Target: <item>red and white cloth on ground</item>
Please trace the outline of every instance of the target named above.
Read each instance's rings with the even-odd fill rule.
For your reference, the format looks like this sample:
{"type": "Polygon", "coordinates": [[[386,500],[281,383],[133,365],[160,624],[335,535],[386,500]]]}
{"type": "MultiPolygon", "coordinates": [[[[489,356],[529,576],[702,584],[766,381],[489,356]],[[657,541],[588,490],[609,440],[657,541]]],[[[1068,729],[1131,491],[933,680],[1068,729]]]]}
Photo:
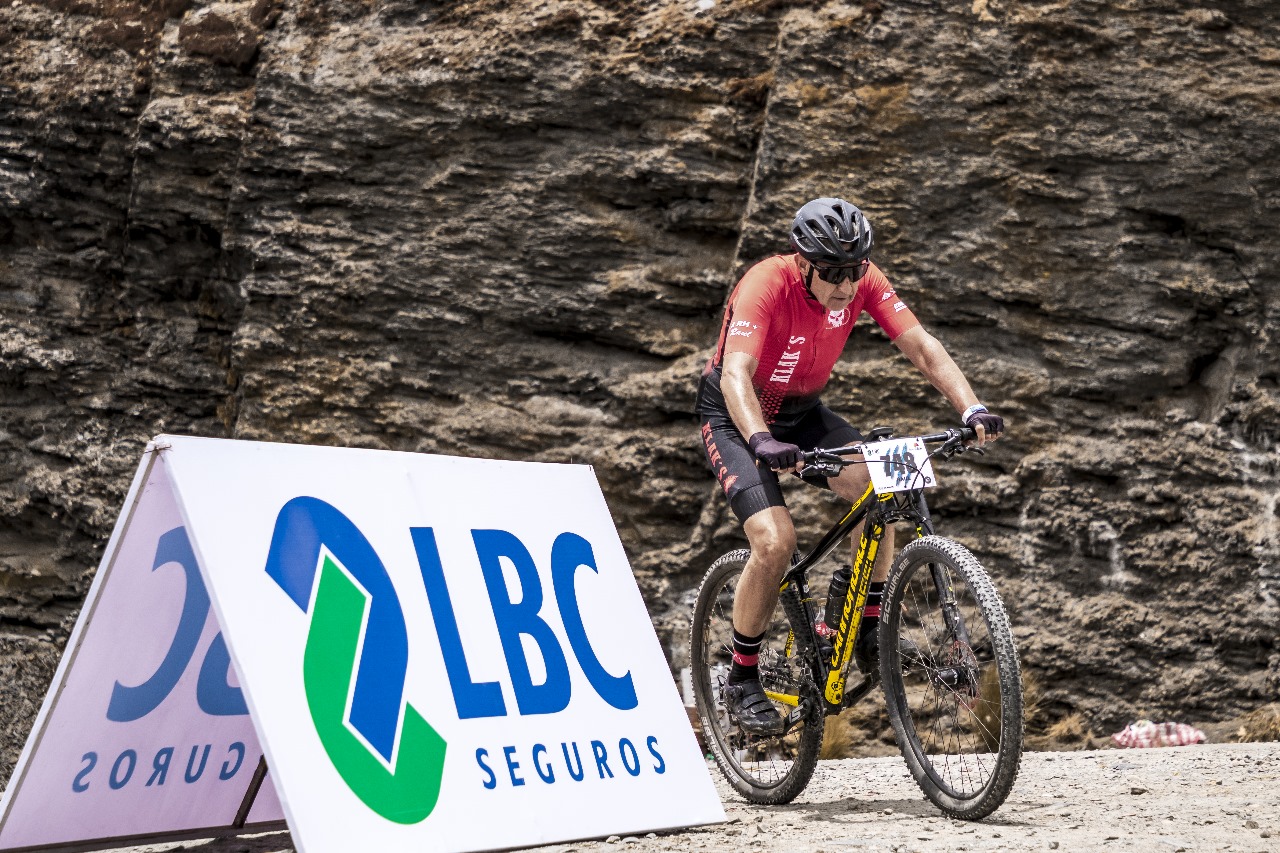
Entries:
{"type": "Polygon", "coordinates": [[[1190,745],[1204,742],[1206,738],[1204,732],[1192,726],[1181,723],[1156,723],[1146,720],[1141,720],[1126,726],[1123,730],[1112,735],[1111,740],[1120,748],[1143,748],[1190,745]]]}

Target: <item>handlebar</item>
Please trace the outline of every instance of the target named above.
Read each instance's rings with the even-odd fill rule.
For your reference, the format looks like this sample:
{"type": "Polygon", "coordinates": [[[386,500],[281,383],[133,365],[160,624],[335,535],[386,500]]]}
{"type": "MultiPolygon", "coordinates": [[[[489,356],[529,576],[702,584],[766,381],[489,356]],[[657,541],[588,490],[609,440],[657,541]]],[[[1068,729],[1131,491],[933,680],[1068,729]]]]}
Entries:
{"type": "MultiPolygon", "coordinates": [[[[968,427],[961,427],[948,429],[942,432],[928,435],[918,436],[925,444],[934,444],[941,443],[955,445],[959,445],[963,442],[976,439],[976,431],[968,427]]],[[[817,448],[812,451],[801,451],[800,456],[801,460],[807,463],[815,460],[863,453],[865,446],[871,442],[864,443],[835,448],[817,448]]],[[[853,464],[854,460],[840,460],[848,464],[853,464]]],[[[949,449],[944,446],[943,450],[949,449]]]]}
{"type": "MultiPolygon", "coordinates": [[[[835,448],[817,448],[812,451],[801,451],[800,458],[806,465],[800,472],[802,476],[809,473],[829,477],[836,476],[843,467],[853,464],[858,464],[860,460],[843,459],[843,456],[864,453],[865,447],[873,442],[863,443],[835,448]]],[[[983,447],[968,447],[963,443],[976,439],[976,431],[968,427],[960,427],[933,434],[918,436],[925,444],[942,444],[943,446],[929,456],[940,455],[944,457],[966,452],[984,453],[983,447]]],[[[876,441],[883,440],[890,435],[883,434],[876,437],[876,441]]]]}

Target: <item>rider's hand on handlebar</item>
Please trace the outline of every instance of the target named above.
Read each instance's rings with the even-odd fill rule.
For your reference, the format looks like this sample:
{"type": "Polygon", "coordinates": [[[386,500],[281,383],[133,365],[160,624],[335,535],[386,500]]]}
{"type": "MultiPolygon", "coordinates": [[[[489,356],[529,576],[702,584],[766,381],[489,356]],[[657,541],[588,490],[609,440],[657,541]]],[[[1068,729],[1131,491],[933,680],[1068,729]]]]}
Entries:
{"type": "Polygon", "coordinates": [[[755,457],[766,464],[771,470],[782,471],[795,469],[800,460],[800,448],[793,444],[783,442],[776,439],[768,432],[759,432],[752,435],[748,440],[751,451],[755,457]]]}
{"type": "Polygon", "coordinates": [[[1003,418],[984,410],[973,413],[965,420],[965,424],[977,433],[976,445],[980,446],[988,441],[994,441],[1004,433],[1004,423],[1003,418]]]}

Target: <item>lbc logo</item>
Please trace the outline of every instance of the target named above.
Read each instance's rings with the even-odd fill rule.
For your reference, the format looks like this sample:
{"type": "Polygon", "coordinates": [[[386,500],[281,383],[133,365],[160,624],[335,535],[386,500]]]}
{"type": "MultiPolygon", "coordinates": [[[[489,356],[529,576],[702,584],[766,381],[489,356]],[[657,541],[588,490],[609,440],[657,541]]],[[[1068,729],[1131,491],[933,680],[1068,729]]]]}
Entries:
{"type": "MultiPolygon", "coordinates": [[[[367,806],[390,821],[415,824],[431,813],[439,797],[447,742],[403,696],[408,660],[407,630],[400,600],[383,563],[363,533],[338,508],[311,496],[290,500],[277,516],[265,572],[310,620],[302,667],[307,703],[319,738],[340,776],[367,806]]],[[[518,537],[503,530],[472,530],[471,534],[520,715],[552,714],[566,709],[572,697],[567,653],[541,614],[546,595],[532,555],[518,537]],[[532,640],[540,653],[546,674],[541,684],[534,684],[522,638],[532,640]],[[518,602],[503,578],[502,557],[515,567],[520,586],[518,602]]],[[[508,712],[498,682],[475,682],[463,647],[433,528],[409,529],[459,719],[505,716],[508,712]]],[[[574,582],[579,567],[599,572],[590,542],[568,531],[557,536],[550,553],[552,591],[573,656],[595,692],[609,705],[625,711],[639,703],[630,672],[614,676],[602,666],[585,631],[574,582]]]]}

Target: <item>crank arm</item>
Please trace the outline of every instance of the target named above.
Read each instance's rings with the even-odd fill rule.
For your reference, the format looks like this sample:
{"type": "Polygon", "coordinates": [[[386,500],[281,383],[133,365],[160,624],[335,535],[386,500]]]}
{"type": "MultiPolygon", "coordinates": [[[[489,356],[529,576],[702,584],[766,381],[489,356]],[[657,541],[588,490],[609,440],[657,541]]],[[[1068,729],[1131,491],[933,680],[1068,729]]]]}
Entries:
{"type": "Polygon", "coordinates": [[[808,718],[811,705],[810,700],[806,699],[802,699],[797,704],[784,718],[784,729],[783,734],[788,733],[798,724],[808,718]]]}

